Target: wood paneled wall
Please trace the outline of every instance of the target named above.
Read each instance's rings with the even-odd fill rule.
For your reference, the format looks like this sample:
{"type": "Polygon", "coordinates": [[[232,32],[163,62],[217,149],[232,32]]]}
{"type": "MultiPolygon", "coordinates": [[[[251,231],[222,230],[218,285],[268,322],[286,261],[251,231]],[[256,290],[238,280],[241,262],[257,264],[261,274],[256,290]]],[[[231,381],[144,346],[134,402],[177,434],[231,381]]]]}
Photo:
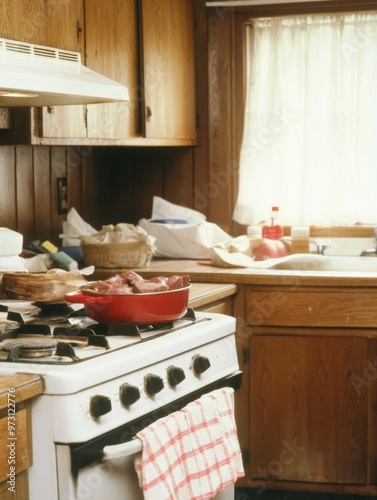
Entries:
{"type": "Polygon", "coordinates": [[[91,155],[83,156],[79,149],[71,148],[53,148],[22,146],[1,146],[0,151],[0,190],[1,194],[0,209],[0,225],[19,231],[24,235],[24,241],[29,242],[35,239],[43,240],[48,239],[59,245],[58,236],[62,229],[62,222],[66,216],[58,214],[57,185],[57,178],[66,176],[69,188],[69,203],[80,211],[90,206],[91,197],[83,197],[84,187],[89,185],[92,176],[93,166],[91,155]]]}
{"type": "Polygon", "coordinates": [[[102,148],[7,146],[1,146],[0,151],[0,226],[13,229],[23,233],[25,243],[37,239],[43,241],[47,239],[59,245],[59,235],[62,231],[62,221],[66,219],[66,215],[59,215],[57,181],[58,177],[66,177],[68,192],[68,207],[74,207],[87,222],[99,229],[105,224],[115,224],[119,222],[137,223],[140,218],[151,216],[153,195],[161,196],[174,203],[192,207],[194,179],[193,170],[193,152],[191,148],[102,148]]]}

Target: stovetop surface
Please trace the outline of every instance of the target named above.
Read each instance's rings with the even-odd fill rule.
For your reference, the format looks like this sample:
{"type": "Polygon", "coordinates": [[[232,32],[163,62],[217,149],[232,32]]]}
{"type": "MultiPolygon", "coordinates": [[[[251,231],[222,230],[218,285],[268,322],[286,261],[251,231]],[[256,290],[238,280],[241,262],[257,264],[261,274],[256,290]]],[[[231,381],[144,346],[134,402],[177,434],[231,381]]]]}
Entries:
{"type": "Polygon", "coordinates": [[[2,301],[0,305],[4,331],[0,335],[0,363],[8,363],[67,364],[78,363],[124,349],[157,337],[166,336],[184,328],[193,327],[199,323],[209,321],[207,317],[202,314],[198,315],[190,308],[184,317],[174,322],[152,325],[140,325],[115,323],[109,324],[99,324],[86,316],[83,308],[76,308],[69,306],[60,307],[56,310],[51,309],[47,312],[34,303],[18,301],[2,301]]]}

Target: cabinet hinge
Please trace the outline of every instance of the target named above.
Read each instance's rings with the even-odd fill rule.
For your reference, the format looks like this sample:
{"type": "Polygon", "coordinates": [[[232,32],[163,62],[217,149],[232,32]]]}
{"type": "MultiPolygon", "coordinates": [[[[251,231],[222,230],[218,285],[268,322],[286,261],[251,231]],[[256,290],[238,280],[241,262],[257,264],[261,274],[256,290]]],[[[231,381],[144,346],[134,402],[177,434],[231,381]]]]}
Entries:
{"type": "Polygon", "coordinates": [[[88,126],[88,110],[86,106],[84,106],[83,109],[83,114],[85,127],[87,130],[88,126]]]}
{"type": "Polygon", "coordinates": [[[147,122],[151,122],[152,114],[152,110],[150,106],[147,106],[146,109],[146,120],[147,122]]]}
{"type": "Polygon", "coordinates": [[[250,362],[250,349],[248,348],[243,348],[242,351],[242,362],[245,363],[245,364],[250,362]]]}
{"type": "Polygon", "coordinates": [[[242,456],[242,460],[244,468],[246,468],[250,463],[250,451],[249,449],[245,449],[241,451],[242,456]]]}

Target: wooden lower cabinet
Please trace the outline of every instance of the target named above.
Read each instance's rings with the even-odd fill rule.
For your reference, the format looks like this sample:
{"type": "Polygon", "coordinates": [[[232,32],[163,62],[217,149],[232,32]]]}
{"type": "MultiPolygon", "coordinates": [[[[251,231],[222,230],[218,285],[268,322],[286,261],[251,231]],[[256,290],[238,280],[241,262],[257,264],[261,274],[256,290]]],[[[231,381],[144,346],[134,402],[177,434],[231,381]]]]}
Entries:
{"type": "Polygon", "coordinates": [[[16,476],[16,486],[14,489],[10,489],[10,485],[6,482],[0,483],[0,498],[3,500],[29,500],[28,485],[28,480],[27,471],[24,471],[16,476]]]}
{"type": "MultiPolygon", "coordinates": [[[[29,500],[28,483],[28,468],[33,464],[33,456],[31,426],[31,399],[44,392],[44,381],[40,375],[21,374],[7,375],[3,374],[0,379],[0,500],[29,500]]],[[[37,454],[41,450],[34,450],[37,454]]]]}
{"type": "MultiPolygon", "coordinates": [[[[253,479],[271,481],[297,481],[311,483],[367,484],[369,479],[368,468],[368,413],[370,402],[370,385],[362,382],[368,358],[370,343],[376,343],[366,338],[346,337],[265,334],[252,337],[250,341],[251,362],[250,399],[250,471],[253,479]]],[[[375,444],[371,442],[370,446],[374,448],[375,444]]]]}
{"type": "MultiPolygon", "coordinates": [[[[244,345],[243,352],[248,354],[243,370],[247,375],[243,389],[243,396],[248,406],[248,429],[243,434],[243,447],[246,458],[246,476],[240,485],[251,487],[261,492],[267,489],[313,491],[320,492],[377,495],[377,337],[375,328],[346,328],[342,326],[318,326],[320,319],[319,314],[315,322],[316,326],[289,326],[289,309],[296,311],[288,296],[283,298],[288,305],[285,317],[285,326],[271,326],[264,323],[272,323],[268,316],[249,327],[250,334],[244,345]]],[[[246,294],[246,311],[250,318],[251,309],[256,306],[257,289],[255,296],[246,294]]],[[[299,298],[302,309],[310,310],[313,295],[309,293],[307,304],[303,295],[299,298]]],[[[348,300],[348,308],[341,317],[353,318],[348,300]]],[[[323,323],[330,322],[323,318],[323,323]]]]}

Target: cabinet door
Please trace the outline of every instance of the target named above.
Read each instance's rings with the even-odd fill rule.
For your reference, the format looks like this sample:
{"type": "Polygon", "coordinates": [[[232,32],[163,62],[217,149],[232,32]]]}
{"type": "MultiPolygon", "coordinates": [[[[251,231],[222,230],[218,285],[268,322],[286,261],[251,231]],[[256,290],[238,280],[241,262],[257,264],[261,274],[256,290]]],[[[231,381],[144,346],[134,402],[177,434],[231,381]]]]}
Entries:
{"type": "MultiPolygon", "coordinates": [[[[84,21],[84,15],[83,0],[68,0],[64,2],[59,2],[52,0],[48,0],[49,8],[52,12],[48,19],[50,25],[50,29],[53,33],[66,32],[66,40],[53,36],[49,37],[50,41],[49,43],[58,48],[64,48],[80,52],[82,61],[84,64],[84,37],[83,33],[84,21]]],[[[38,136],[45,138],[67,138],[74,137],[81,138],[86,136],[85,106],[81,105],[67,106],[43,107],[38,110],[38,136]]]]}
{"type": "Polygon", "coordinates": [[[109,0],[102,2],[95,0],[85,0],[85,29],[86,51],[86,65],[91,69],[127,86],[130,94],[130,102],[122,103],[111,103],[91,105],[87,106],[87,117],[88,137],[106,139],[127,139],[135,137],[141,133],[141,129],[139,117],[139,91],[140,87],[138,65],[138,24],[136,0],[109,0]]]}
{"type": "Polygon", "coordinates": [[[81,41],[77,35],[77,22],[81,25],[83,19],[82,0],[0,0],[0,37],[42,45],[52,46],[68,50],[81,51],[81,41]]]}
{"type": "Polygon", "coordinates": [[[189,0],[141,0],[142,44],[142,60],[144,103],[144,114],[145,136],[149,138],[170,139],[195,139],[195,88],[194,65],[194,41],[193,2],[189,0]]]}
{"type": "Polygon", "coordinates": [[[359,390],[354,377],[363,373],[368,355],[368,339],[354,337],[263,335],[251,337],[250,418],[250,480],[265,484],[269,481],[294,481],[319,483],[365,484],[367,480],[368,410],[368,390],[359,390]]]}

